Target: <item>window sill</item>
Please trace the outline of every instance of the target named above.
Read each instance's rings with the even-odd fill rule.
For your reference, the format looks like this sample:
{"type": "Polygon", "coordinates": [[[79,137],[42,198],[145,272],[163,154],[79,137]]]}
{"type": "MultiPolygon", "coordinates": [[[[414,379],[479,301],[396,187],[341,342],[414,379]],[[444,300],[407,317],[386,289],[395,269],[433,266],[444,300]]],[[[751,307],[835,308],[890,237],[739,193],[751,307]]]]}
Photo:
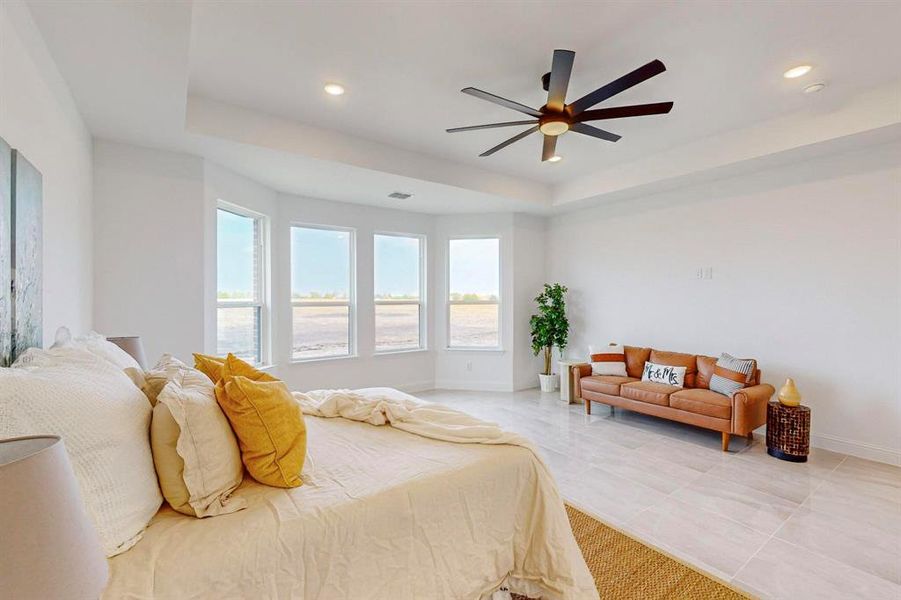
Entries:
{"type": "Polygon", "coordinates": [[[300,359],[291,359],[288,364],[303,364],[346,360],[359,358],[359,355],[355,354],[349,355],[316,357],[300,359]]]}
{"type": "Polygon", "coordinates": [[[373,356],[387,356],[409,354],[422,353],[430,351],[428,348],[412,348],[410,349],[397,350],[383,351],[377,351],[373,353],[373,356]]]}
{"type": "Polygon", "coordinates": [[[485,353],[503,353],[506,351],[502,348],[490,348],[468,347],[445,347],[444,350],[450,352],[462,352],[485,353]]]}

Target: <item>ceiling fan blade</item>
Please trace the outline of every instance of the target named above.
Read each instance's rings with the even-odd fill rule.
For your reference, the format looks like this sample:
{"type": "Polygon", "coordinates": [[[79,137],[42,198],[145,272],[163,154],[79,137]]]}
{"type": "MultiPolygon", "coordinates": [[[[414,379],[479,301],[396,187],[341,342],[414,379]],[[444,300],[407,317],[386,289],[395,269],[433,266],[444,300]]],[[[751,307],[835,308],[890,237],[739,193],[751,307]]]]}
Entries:
{"type": "Polygon", "coordinates": [[[669,113],[673,106],[673,102],[664,102],[662,103],[656,103],[588,110],[584,111],[574,118],[575,121],[582,122],[596,120],[643,116],[649,115],[669,113]]]}
{"type": "Polygon", "coordinates": [[[568,50],[555,49],[553,55],[551,73],[548,91],[547,109],[556,112],[562,112],[565,107],[565,99],[572,70],[575,52],[568,50]]]}
{"type": "Polygon", "coordinates": [[[508,108],[524,113],[537,118],[542,116],[542,113],[535,109],[511,100],[471,87],[468,87],[461,90],[461,92],[499,105],[508,108]]]}
{"type": "Polygon", "coordinates": [[[481,157],[489,156],[498,151],[520,140],[537,131],[539,128],[537,125],[524,131],[479,155],[481,157]]]}
{"type": "Polygon", "coordinates": [[[572,116],[576,116],[587,109],[648,79],[665,71],[667,67],[659,60],[654,60],[580,98],[571,104],[567,108],[572,116]]]}
{"type": "Polygon", "coordinates": [[[447,129],[446,132],[450,133],[468,131],[487,129],[498,128],[510,126],[527,125],[531,125],[539,122],[535,120],[526,120],[524,121],[503,122],[481,125],[459,127],[447,129]]]}
{"type": "Polygon", "coordinates": [[[614,134],[598,128],[582,123],[573,123],[570,127],[571,131],[613,142],[618,141],[621,137],[620,135],[614,134]]]}
{"type": "Polygon", "coordinates": [[[542,162],[547,161],[556,154],[556,145],[558,136],[553,136],[545,135],[544,137],[542,153],[542,162]]]}

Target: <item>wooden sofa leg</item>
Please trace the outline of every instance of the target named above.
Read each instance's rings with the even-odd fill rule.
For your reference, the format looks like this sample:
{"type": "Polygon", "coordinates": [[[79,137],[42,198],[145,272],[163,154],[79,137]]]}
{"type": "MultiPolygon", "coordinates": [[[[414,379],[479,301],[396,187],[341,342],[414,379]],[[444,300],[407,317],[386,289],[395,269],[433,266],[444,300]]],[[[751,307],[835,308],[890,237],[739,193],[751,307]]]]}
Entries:
{"type": "Polygon", "coordinates": [[[585,406],[586,414],[589,415],[591,414],[591,402],[588,398],[583,398],[583,399],[585,406]]]}
{"type": "Polygon", "coordinates": [[[747,435],[747,439],[749,442],[753,442],[754,438],[754,434],[753,431],[749,431],[747,435]]]}
{"type": "Polygon", "coordinates": [[[724,452],[728,452],[728,449],[730,441],[730,434],[723,431],[722,436],[722,451],[724,452]]]}

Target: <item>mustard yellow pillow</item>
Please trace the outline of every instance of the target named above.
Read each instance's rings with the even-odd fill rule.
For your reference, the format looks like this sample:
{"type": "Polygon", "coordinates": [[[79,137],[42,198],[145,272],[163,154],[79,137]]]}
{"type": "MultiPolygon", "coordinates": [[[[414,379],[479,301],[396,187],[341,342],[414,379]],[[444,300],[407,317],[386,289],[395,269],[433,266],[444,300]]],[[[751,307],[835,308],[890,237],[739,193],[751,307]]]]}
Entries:
{"type": "Polygon", "coordinates": [[[194,368],[207,375],[213,383],[217,383],[221,377],[221,370],[226,361],[226,358],[219,357],[197,353],[193,353],[194,361],[194,368]]]}
{"type": "Polygon", "coordinates": [[[265,373],[254,369],[230,354],[222,369],[222,378],[216,386],[216,398],[238,438],[242,461],[253,478],[264,484],[284,488],[302,486],[301,474],[306,452],[306,431],[302,410],[290,393],[284,383],[265,373]]]}

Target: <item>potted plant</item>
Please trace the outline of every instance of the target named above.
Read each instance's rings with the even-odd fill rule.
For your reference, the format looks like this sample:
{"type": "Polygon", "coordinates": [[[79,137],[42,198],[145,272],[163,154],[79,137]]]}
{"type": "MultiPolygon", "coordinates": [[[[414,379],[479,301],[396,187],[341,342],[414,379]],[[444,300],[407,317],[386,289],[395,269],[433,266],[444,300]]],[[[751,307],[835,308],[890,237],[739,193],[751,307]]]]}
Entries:
{"type": "Polygon", "coordinates": [[[531,316],[530,321],[532,349],[535,356],[543,351],[544,363],[544,371],[538,376],[542,393],[556,390],[559,375],[552,374],[552,353],[555,346],[562,350],[566,346],[569,332],[569,325],[565,312],[565,301],[564,296],[567,291],[566,287],[560,284],[545,284],[543,290],[535,299],[538,306],[538,314],[531,316]]]}

